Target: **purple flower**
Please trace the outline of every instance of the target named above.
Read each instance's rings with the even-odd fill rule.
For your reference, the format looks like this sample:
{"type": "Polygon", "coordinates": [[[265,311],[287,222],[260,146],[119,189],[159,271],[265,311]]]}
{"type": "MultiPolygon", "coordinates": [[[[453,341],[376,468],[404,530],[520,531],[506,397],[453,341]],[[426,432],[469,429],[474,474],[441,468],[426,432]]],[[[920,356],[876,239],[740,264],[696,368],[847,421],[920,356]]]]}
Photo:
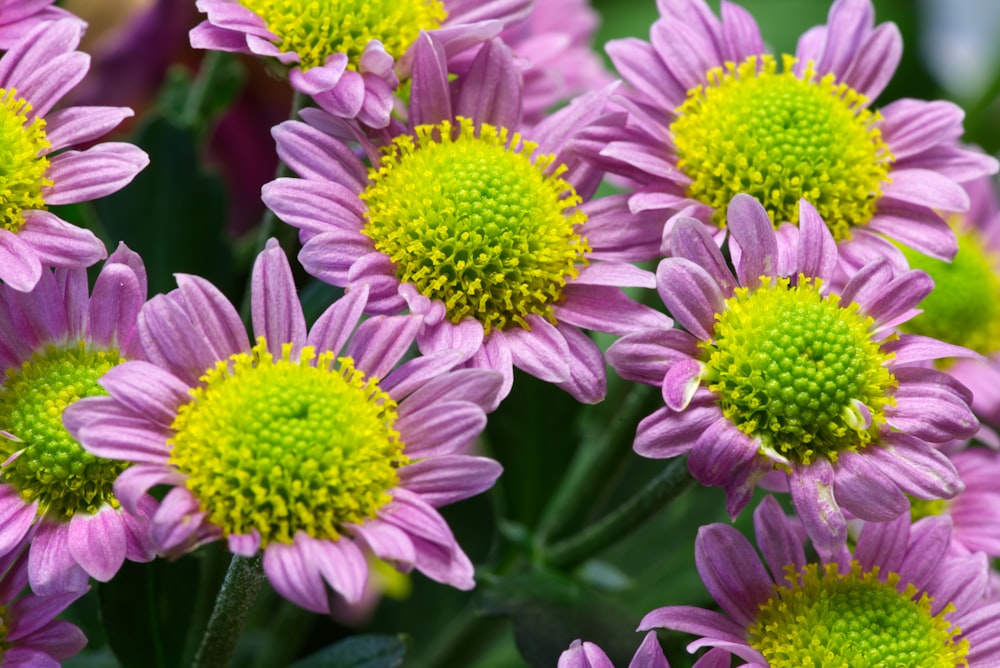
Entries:
{"type": "Polygon", "coordinates": [[[620,102],[629,115],[625,123],[612,116],[590,130],[595,161],[638,184],[630,202],[632,211],[671,210],[700,219],[713,231],[727,225],[726,203],[742,191],[761,199],[774,226],[800,220],[799,199],[809,200],[834,233],[846,267],[854,270],[876,257],[891,255],[899,266],[906,266],[889,238],[946,261],[957,251],[954,234],[937,212],[964,211],[970,203],[960,183],[997,171],[997,160],[959,145],[964,112],[954,104],[903,99],[872,112],[870,105],[889,82],[899,62],[903,42],[894,23],[875,24],[871,0],[837,0],[830,10],[828,23],[802,35],[795,55],[776,58],[766,54],[757,24],[745,9],[724,1],[719,20],[703,0],[665,0],[659,3],[661,17],[651,28],[651,42],[630,38],[610,42],[606,48],[620,75],[633,87],[620,102]]]}
{"type": "Polygon", "coordinates": [[[64,150],[75,144],[93,141],[133,114],[130,109],[106,107],[71,107],[50,111],[60,98],[77,84],[89,70],[89,56],[75,49],[82,33],[82,22],[70,19],[39,24],[0,58],[0,142],[4,147],[5,172],[0,200],[0,280],[16,290],[30,291],[40,279],[43,267],[77,268],[90,266],[107,255],[104,245],[92,232],[73,226],[45,209],[49,205],[83,202],[115,192],[126,185],[149,162],[146,153],[133,145],[115,142],[100,143],[84,151],[64,150]]]}
{"type": "Polygon", "coordinates": [[[489,489],[502,469],[488,458],[459,454],[481,431],[486,421],[484,407],[493,403],[501,379],[497,373],[477,370],[451,371],[461,357],[449,351],[397,364],[409,348],[420,324],[419,316],[372,317],[358,325],[369,293],[365,285],[350,291],[326,311],[308,332],[286,257],[273,239],[254,265],[252,290],[254,342],[249,342],[235,308],[207,280],[178,274],[178,289],[150,300],[139,315],[139,337],[147,359],[117,366],[100,380],[111,396],[83,399],[65,413],[65,424],[88,450],[100,456],[136,462],[117,479],[114,488],[126,509],[155,484],[172,486],[152,519],[151,538],[160,552],[178,554],[223,537],[234,554],[252,556],[262,549],[264,573],[279,593],[307,610],[330,612],[328,587],[351,603],[361,600],[368,575],[367,550],[405,572],[415,567],[431,578],[463,589],[473,588],[473,568],[436,508],[489,489]]]}
{"type": "Polygon", "coordinates": [[[907,516],[885,524],[865,524],[852,551],[843,542],[829,554],[818,547],[823,563],[807,563],[801,533],[772,497],[766,497],[753,516],[758,547],[764,558],[762,563],[750,542],[735,528],[719,523],[699,529],[695,547],[696,564],[704,584],[723,612],[685,606],[669,606],[652,611],[641,621],[640,630],[663,627],[701,636],[687,647],[691,653],[704,646],[725,650],[752,667],[880,665],[989,667],[1000,663],[1000,604],[983,603],[988,588],[986,555],[957,555],[948,551],[950,524],[945,518],[928,518],[911,525],[907,516]]]}
{"type": "Polygon", "coordinates": [[[669,327],[667,317],[626,297],[621,287],[654,287],[653,275],[629,263],[655,254],[661,223],[655,216],[629,216],[622,195],[588,202],[602,177],[572,153],[573,132],[580,124],[603,113],[606,91],[586,95],[535,127],[527,137],[515,132],[520,114],[520,82],[508,48],[495,39],[481,49],[467,76],[451,87],[443,48],[426,35],[416,44],[408,129],[395,122],[384,134],[382,146],[359,136],[373,165],[369,170],[344,142],[328,133],[338,131],[334,118],[311,109],[302,114],[308,123],[287,122],[274,129],[279,155],[301,178],[276,180],[263,188],[264,201],[281,219],[299,229],[303,248],[299,258],[308,272],[326,282],[348,288],[368,284],[370,313],[393,314],[408,308],[423,321],[418,341],[421,351],[462,350],[467,366],[500,370],[505,376],[501,399],[511,390],[513,366],[564,389],[582,402],[602,400],[607,388],[601,351],[580,327],[619,335],[647,327],[669,327]]]}
{"type": "Polygon", "coordinates": [[[68,622],[54,619],[87,590],[60,593],[42,597],[33,594],[25,589],[28,581],[28,570],[26,544],[23,540],[17,547],[0,558],[0,610],[2,614],[2,624],[0,628],[0,662],[7,668],[59,668],[61,661],[78,653],[87,644],[87,639],[78,627],[68,622]]]}
{"type": "Polygon", "coordinates": [[[82,397],[104,394],[96,380],[106,371],[125,360],[142,357],[136,339],[136,320],[146,294],[146,275],[140,257],[122,245],[105,263],[89,296],[86,269],[45,270],[31,292],[19,292],[6,285],[0,291],[0,486],[0,554],[12,551],[28,533],[33,536],[29,550],[28,571],[33,590],[40,594],[86,589],[88,576],[105,582],[116,574],[125,559],[147,561],[154,557],[147,540],[148,519],[155,502],[146,495],[128,512],[123,512],[111,486],[123,465],[87,454],[62,426],[61,411],[82,397]]]}
{"type": "Polygon", "coordinates": [[[63,19],[73,19],[81,23],[81,29],[86,25],[66,10],[53,6],[55,0],[0,0],[0,50],[6,50],[11,48],[41,22],[63,19]]]}
{"type": "Polygon", "coordinates": [[[608,361],[624,378],[662,387],[665,406],[641,421],[633,448],[644,457],[665,458],[690,453],[689,470],[703,484],[726,487],[730,514],[734,517],[747,503],[758,479],[770,471],[787,485],[810,538],[818,545],[837,544],[847,536],[843,509],[867,521],[889,521],[908,509],[907,493],[921,499],[950,498],[962,489],[953,465],[932,444],[973,436],[978,428],[966,389],[942,372],[926,367],[927,360],[970,354],[967,350],[919,335],[895,335],[892,328],[912,316],[917,303],[933,288],[924,271],[896,272],[885,259],[865,266],[836,295],[829,291],[838,256],[833,238],[814,208],[803,199],[800,226],[786,224],[776,233],[761,203],[746,195],[737,195],[728,207],[730,253],[737,271],[734,277],[713,239],[697,219],[678,219],[670,240],[676,256],[661,261],[657,273],[658,290],[668,310],[685,330],[658,329],[626,336],[608,348],[608,361]]]}
{"type": "Polygon", "coordinates": [[[198,0],[197,7],[209,17],[190,32],[192,47],[254,54],[275,58],[290,69],[289,80],[294,89],[311,96],[323,109],[340,118],[354,118],[372,128],[387,126],[400,79],[409,76],[410,61],[407,52],[422,31],[433,35],[453,55],[497,35],[503,28],[523,18],[531,8],[529,0],[363,0],[336,3],[294,2],[279,3],[268,0],[198,0]]]}
{"type": "Polygon", "coordinates": [[[925,270],[935,282],[935,290],[918,305],[923,312],[902,326],[903,331],[921,334],[966,347],[980,353],[982,357],[959,359],[942,364],[941,368],[972,390],[972,407],[979,417],[994,426],[1000,426],[1000,292],[1000,209],[995,186],[991,178],[985,177],[965,184],[972,205],[966,214],[952,216],[949,221],[956,233],[959,251],[950,263],[903,249],[911,267],[925,270]]]}

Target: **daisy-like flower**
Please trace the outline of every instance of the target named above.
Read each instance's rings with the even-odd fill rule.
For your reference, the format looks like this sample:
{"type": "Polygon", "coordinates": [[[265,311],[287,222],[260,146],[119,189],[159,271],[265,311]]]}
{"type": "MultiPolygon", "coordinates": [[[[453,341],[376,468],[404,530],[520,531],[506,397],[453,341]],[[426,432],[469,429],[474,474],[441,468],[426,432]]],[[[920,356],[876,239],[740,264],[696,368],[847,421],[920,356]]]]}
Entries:
{"type": "Polygon", "coordinates": [[[125,186],[149,161],[144,151],[127,143],[106,142],[82,151],[67,149],[74,144],[93,141],[133,114],[130,109],[106,107],[68,107],[52,112],[53,106],[86,75],[90,57],[76,50],[84,25],[75,19],[40,23],[0,58],[0,144],[3,148],[3,172],[0,183],[0,281],[17,290],[30,291],[41,278],[44,267],[78,268],[90,266],[106,256],[105,246],[92,232],[74,226],[46,210],[46,205],[78,203],[107,195],[125,186]]]}
{"type": "Polygon", "coordinates": [[[9,49],[33,29],[38,23],[62,19],[72,19],[83,22],[66,10],[53,6],[55,0],[0,0],[0,51],[9,49]]]}
{"type": "Polygon", "coordinates": [[[28,578],[26,552],[26,542],[22,541],[15,549],[0,557],[0,664],[6,668],[60,668],[62,660],[67,659],[79,652],[87,644],[87,639],[78,627],[68,622],[54,619],[84,593],[86,589],[40,597],[26,590],[28,578]]]}
{"type": "Polygon", "coordinates": [[[117,479],[114,488],[126,509],[155,484],[172,486],[152,518],[151,537],[157,549],[166,554],[181,554],[204,542],[224,538],[233,554],[252,556],[262,550],[264,571],[276,591],[305,609],[330,612],[328,586],[348,602],[360,601],[369,575],[365,549],[405,571],[415,567],[431,578],[466,590],[473,587],[473,567],[435,507],[472,496],[492,486],[502,469],[491,459],[459,454],[480,432],[487,421],[483,407],[494,402],[500,374],[477,370],[449,372],[460,357],[450,352],[415,358],[397,367],[420,325],[418,317],[371,318],[357,325],[368,295],[364,287],[349,292],[321,316],[308,334],[287,258],[273,239],[255,264],[252,280],[253,343],[249,341],[235,308],[207,280],[179,274],[177,290],[150,299],[139,316],[139,338],[148,361],[130,361],[109,371],[101,381],[111,396],[82,399],[65,412],[64,423],[87,449],[99,456],[136,462],[117,479]]]}
{"type": "Polygon", "coordinates": [[[44,271],[33,291],[20,293],[7,286],[0,288],[0,517],[0,554],[12,551],[28,533],[34,533],[29,552],[29,576],[34,592],[41,594],[86,588],[88,575],[105,582],[118,571],[125,559],[147,561],[154,557],[147,541],[148,517],[155,503],[151,497],[143,497],[132,512],[123,512],[111,486],[124,464],[99,458],[83,450],[65,429],[60,417],[64,408],[81,398],[105,393],[96,380],[110,368],[141,355],[135,338],[138,313],[146,297],[146,273],[138,255],[121,245],[103,266],[89,298],[87,272],[83,269],[44,271]]]}
{"type": "Polygon", "coordinates": [[[294,2],[270,0],[198,0],[197,6],[208,18],[190,32],[192,47],[240,52],[275,58],[289,69],[289,83],[297,90],[308,95],[330,113],[343,118],[354,118],[372,128],[387,126],[399,81],[409,75],[409,63],[404,57],[422,31],[434,34],[450,53],[458,53],[498,34],[503,28],[525,17],[531,6],[530,0],[355,0],[334,3],[299,0],[294,2]]]}
{"type": "Polygon", "coordinates": [[[896,272],[885,259],[864,266],[837,295],[829,292],[838,252],[832,236],[813,207],[803,199],[800,227],[788,224],[776,233],[763,206],[749,195],[737,195],[728,207],[729,249],[737,272],[734,277],[713,239],[696,219],[679,219],[670,239],[676,255],[661,262],[657,270],[658,291],[672,316],[687,330],[653,330],[623,337],[609,348],[608,361],[624,378],[662,387],[665,406],[640,422],[633,449],[645,457],[666,458],[689,452],[690,471],[701,483],[725,487],[732,517],[746,504],[759,477],[772,470],[784,472],[796,508],[812,541],[822,546],[843,542],[847,533],[843,509],[864,520],[880,522],[892,519],[909,509],[906,493],[921,499],[952,498],[962,488],[954,467],[932,444],[973,436],[978,428],[965,388],[943,373],[927,366],[927,360],[970,354],[967,350],[922,336],[892,334],[892,327],[912,316],[914,307],[933,287],[924,271],[896,272]]]}
{"type": "Polygon", "coordinates": [[[406,308],[423,319],[418,341],[421,351],[464,350],[468,366],[495,369],[505,374],[500,399],[510,391],[515,366],[589,403],[603,399],[606,383],[602,353],[580,327],[617,334],[671,324],[664,315],[630,300],[620,287],[654,287],[653,276],[628,262],[655,254],[662,223],[649,216],[629,217],[622,196],[587,202],[602,177],[568,150],[578,125],[602,113],[607,91],[584,96],[534,128],[529,139],[515,131],[520,116],[519,79],[508,48],[495,39],[481,49],[466,78],[450,89],[444,50],[427,35],[417,42],[409,118],[413,128],[395,133],[380,152],[368,143],[369,169],[342,141],[323,132],[335,120],[319,112],[303,113],[308,123],[287,122],[274,129],[279,155],[302,179],[280,179],[263,187],[263,200],[282,220],[298,228],[304,245],[299,258],[307,272],[329,283],[344,287],[371,286],[370,313],[395,314],[406,308]]]}
{"type": "Polygon", "coordinates": [[[663,0],[648,43],[634,38],[612,41],[605,47],[619,73],[633,89],[622,103],[630,115],[623,127],[594,127],[597,163],[636,182],[637,191],[629,202],[633,210],[674,210],[699,218],[714,231],[727,225],[726,204],[738,193],[749,193],[761,201],[774,225],[800,221],[800,199],[813,204],[839,243],[846,268],[853,270],[875,257],[891,254],[900,266],[906,266],[886,236],[937,258],[950,259],[957,249],[954,234],[937,212],[965,210],[970,203],[960,183],[997,170],[997,160],[960,146],[963,112],[952,103],[898,100],[875,112],[869,107],[890,80],[902,55],[901,37],[894,23],[875,24],[871,0],[837,0],[830,10],[828,23],[802,35],[795,54],[777,58],[765,53],[758,26],[744,8],[723,1],[720,21],[703,0],[663,0]]]}
{"type": "Polygon", "coordinates": [[[524,84],[523,99],[523,122],[531,126],[539,123],[553,106],[575,96],[602,88],[613,81],[612,76],[593,47],[593,39],[600,22],[600,16],[591,6],[589,0],[548,0],[536,3],[526,19],[502,32],[499,37],[515,52],[522,71],[524,84]]]}
{"type": "Polygon", "coordinates": [[[1000,208],[993,179],[987,177],[965,184],[972,205],[966,214],[952,216],[949,221],[956,233],[959,250],[952,262],[944,262],[904,248],[904,253],[911,267],[925,270],[935,281],[935,289],[918,306],[923,312],[901,326],[901,330],[925,335],[969,348],[981,354],[981,358],[951,360],[940,367],[969,388],[973,393],[972,407],[979,417],[994,426],[1000,426],[1000,208]]]}
{"type": "Polygon", "coordinates": [[[914,668],[985,668],[1000,664],[1000,604],[983,604],[987,588],[986,555],[956,555],[948,550],[950,526],[945,518],[928,518],[911,525],[907,516],[885,524],[866,524],[852,552],[843,543],[819,563],[807,563],[800,533],[772,497],[766,497],[754,515],[757,545],[764,557],[763,564],[749,540],[733,527],[719,523],[700,528],[695,545],[696,564],[704,584],[723,612],[685,606],[671,606],[651,611],[640,624],[640,630],[662,627],[702,636],[687,647],[691,653],[705,646],[725,650],[755,668],[776,668],[874,666],[904,666],[914,668]]]}

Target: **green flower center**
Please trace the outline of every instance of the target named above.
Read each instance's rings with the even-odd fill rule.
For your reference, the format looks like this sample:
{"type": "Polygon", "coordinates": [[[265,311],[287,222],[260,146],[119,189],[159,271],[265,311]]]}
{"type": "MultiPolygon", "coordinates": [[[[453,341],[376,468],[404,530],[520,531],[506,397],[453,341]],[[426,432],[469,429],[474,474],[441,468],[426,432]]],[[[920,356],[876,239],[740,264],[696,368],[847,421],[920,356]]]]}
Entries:
{"type": "Polygon", "coordinates": [[[355,369],[350,358],[335,359],[330,351],[316,355],[313,347],[304,347],[297,360],[291,357],[292,344],[284,344],[281,359],[270,354],[262,336],[249,354],[240,352],[210,369],[201,377],[202,385],[191,390],[192,401],[180,407],[173,425],[171,463],[187,476],[186,484],[212,522],[227,535],[244,535],[258,530],[263,548],[271,542],[290,543],[299,530],[314,538],[336,540],[344,531],[344,524],[366,522],[391,500],[388,492],[398,484],[397,468],[408,462],[394,425],[397,405],[379,388],[377,379],[355,369]]]}
{"type": "Polygon", "coordinates": [[[867,99],[846,85],[835,83],[832,73],[818,79],[810,62],[801,78],[794,74],[795,58],[785,55],[780,73],[772,56],[752,56],[738,65],[731,63],[707,72],[708,84],[690,90],[670,129],[678,152],[680,170],[692,179],[687,196],[716,208],[712,220],[721,227],[726,225],[726,208],[733,195],[746,192],[761,201],[776,226],[785,221],[799,223],[798,201],[803,197],[816,208],[838,242],[850,238],[850,227],[866,224],[872,217],[893,158],[880,135],[881,116],[865,108],[867,99]]]}
{"type": "Polygon", "coordinates": [[[404,135],[393,140],[378,167],[369,171],[370,185],[360,197],[368,205],[363,233],[396,264],[398,280],[414,285],[421,295],[444,302],[449,320],[456,323],[469,316],[481,322],[487,332],[516,324],[527,329],[526,315],[538,314],[555,323],[552,305],[560,300],[567,280],[575,279],[591,248],[576,230],[587,218],[576,206],[581,200],[569,183],[560,178],[566,166],[549,169],[556,156],[532,156],[538,145],[485,123],[475,132],[471,120],[459,117],[457,128],[448,122],[416,127],[416,136],[404,135]]]}
{"type": "Polygon", "coordinates": [[[987,249],[980,234],[974,230],[956,229],[959,250],[952,263],[948,263],[923,255],[905,247],[900,247],[912,268],[925,270],[934,280],[935,288],[919,305],[923,312],[901,326],[905,331],[931,337],[968,348],[985,355],[992,355],[1000,350],[1000,258],[987,249]]]}
{"type": "Polygon", "coordinates": [[[60,521],[67,521],[77,513],[94,514],[105,504],[118,508],[118,501],[113,495],[112,484],[128,463],[100,458],[85,451],[63,426],[62,413],[66,407],[81,398],[107,394],[97,381],[107,371],[123,361],[116,351],[90,351],[82,341],[74,347],[51,346],[37,353],[19,367],[7,370],[0,392],[0,429],[14,438],[0,436],[0,460],[6,461],[16,454],[2,469],[3,482],[13,486],[26,503],[39,502],[39,514],[60,521]]]}
{"type": "Polygon", "coordinates": [[[940,516],[948,512],[950,506],[951,500],[943,499],[935,499],[929,500],[921,499],[907,495],[910,502],[910,510],[911,522],[916,522],[921,519],[928,517],[940,516]]]}
{"type": "Polygon", "coordinates": [[[263,18],[269,30],[281,39],[279,47],[281,51],[298,53],[302,70],[322,65],[330,55],[345,53],[349,59],[349,69],[356,70],[365,46],[372,40],[380,41],[388,53],[395,58],[402,56],[422,31],[436,30],[448,15],[440,0],[298,0],[241,0],[241,4],[263,18]]]}
{"type": "Polygon", "coordinates": [[[0,88],[0,227],[16,233],[24,223],[23,210],[44,209],[45,205],[41,189],[54,184],[45,176],[50,162],[41,152],[51,147],[46,136],[44,119],[36,117],[29,122],[28,117],[33,107],[12,89],[8,90],[0,88]]]}
{"type": "Polygon", "coordinates": [[[944,617],[956,609],[950,603],[936,615],[930,614],[933,599],[910,584],[901,592],[896,589],[900,579],[898,573],[890,573],[884,582],[879,579],[879,568],[863,573],[858,562],[852,562],[850,572],[840,575],[836,564],[827,564],[821,572],[818,564],[809,564],[798,574],[790,565],[786,576],[789,586],[775,586],[773,596],[762,605],[754,623],[748,630],[748,643],[764,655],[770,668],[953,668],[967,666],[968,640],[958,638],[961,632],[944,617]]]}
{"type": "Polygon", "coordinates": [[[789,279],[780,277],[774,285],[768,277],[762,277],[762,286],[754,291],[739,287],[716,319],[714,340],[700,343],[706,368],[703,377],[711,390],[717,394],[724,415],[743,432],[760,440],[762,451],[776,452],[793,461],[807,464],[820,455],[836,462],[837,452],[859,449],[871,441],[884,419],[884,406],[894,404],[890,392],[896,381],[885,365],[890,359],[871,338],[872,318],[860,316],[856,302],[842,308],[838,295],[820,295],[821,281],[800,275],[797,285],[791,287],[789,279]],[[873,416],[868,425],[862,411],[862,404],[873,416]]]}

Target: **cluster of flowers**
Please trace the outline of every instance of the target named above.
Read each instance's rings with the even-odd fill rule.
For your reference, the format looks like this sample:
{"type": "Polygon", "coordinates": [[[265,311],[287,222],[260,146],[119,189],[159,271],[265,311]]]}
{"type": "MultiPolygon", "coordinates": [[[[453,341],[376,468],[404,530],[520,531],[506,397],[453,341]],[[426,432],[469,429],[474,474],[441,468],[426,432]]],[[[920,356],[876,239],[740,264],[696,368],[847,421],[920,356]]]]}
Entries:
{"type": "MultiPolygon", "coordinates": [[[[485,491],[501,476],[501,465],[468,449],[513,387],[515,367],[590,404],[606,395],[605,359],[622,379],[660,387],[664,406],[639,423],[633,449],[650,459],[685,456],[700,483],[724,488],[733,519],[761,488],[789,495],[793,518],[769,496],[754,511],[758,548],[728,524],[704,526],[695,545],[699,572],[723,613],[679,606],[653,610],[640,626],[697,633],[698,666],[729,666],[731,654],[751,666],[855,665],[986,666],[1000,663],[1000,614],[987,558],[1000,555],[999,440],[986,424],[1000,424],[1000,266],[994,159],[960,143],[962,112],[951,103],[904,100],[871,109],[900,62],[901,37],[893,24],[876,25],[870,0],[836,0],[826,24],[803,34],[795,54],[774,59],[747,11],[724,1],[718,18],[702,0],[661,0],[650,42],[627,38],[607,46],[622,81],[612,81],[587,49],[593,16],[576,0],[424,0],[328,4],[198,0],[206,19],[190,33],[193,47],[254,54],[275,61],[310,105],[272,130],[279,157],[296,176],[266,184],[262,200],[281,221],[299,230],[301,268],[345,293],[307,328],[288,257],[274,239],[256,257],[251,284],[251,330],[219,289],[201,277],[178,274],[176,290],[148,299],[142,259],[123,245],[108,257],[90,290],[86,270],[108,255],[100,239],[48,212],[47,206],[92,200],[122,188],[147,164],[145,153],[125,143],[93,143],[132,113],[113,107],[53,107],[87,72],[81,22],[44,2],[0,2],[0,124],[8,157],[0,191],[0,448],[0,559],[2,608],[4,662],[46,665],[80,650],[83,634],[53,617],[88,589],[89,579],[109,581],[125,562],[180,555],[217,539],[243,558],[262,554],[264,573],[277,592],[305,609],[326,614],[334,601],[361,601],[373,556],[462,590],[474,587],[474,569],[437,508],[485,491]],[[663,306],[635,301],[633,288],[656,289],[663,306]],[[620,336],[604,353],[585,330],[620,336]],[[623,192],[597,196],[609,175],[623,192]],[[820,562],[807,561],[807,540],[820,562]]],[[[578,641],[563,654],[559,666],[610,665],[596,645],[578,641]]],[[[633,665],[667,665],[654,634],[646,635],[633,665]]]]}

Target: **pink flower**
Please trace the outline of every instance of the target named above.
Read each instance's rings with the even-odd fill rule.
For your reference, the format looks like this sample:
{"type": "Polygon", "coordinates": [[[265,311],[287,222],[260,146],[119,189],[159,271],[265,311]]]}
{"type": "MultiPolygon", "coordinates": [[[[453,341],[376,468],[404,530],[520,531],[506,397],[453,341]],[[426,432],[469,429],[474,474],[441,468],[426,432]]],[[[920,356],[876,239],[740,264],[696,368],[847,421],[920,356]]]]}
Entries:
{"type": "MultiPolygon", "coordinates": [[[[762,562],[748,539],[732,526],[713,524],[700,528],[695,547],[696,564],[704,584],[723,612],[685,606],[670,606],[651,611],[640,624],[640,631],[660,627],[696,634],[699,638],[687,646],[690,653],[707,646],[732,654],[747,665],[762,668],[774,665],[840,665],[968,665],[972,668],[985,668],[1000,663],[1000,604],[982,602],[987,592],[987,562],[984,554],[959,556],[948,551],[950,526],[944,518],[928,518],[911,525],[907,516],[888,523],[865,525],[852,551],[844,542],[828,553],[818,547],[823,563],[807,563],[801,534],[772,497],[766,497],[754,514],[757,544],[764,558],[762,562]]],[[[695,664],[700,668],[709,664],[710,651],[695,664]]]]}
{"type": "Polygon", "coordinates": [[[368,284],[370,313],[391,314],[407,310],[421,317],[420,351],[462,350],[466,366],[499,370],[505,377],[499,399],[510,393],[514,367],[563,389],[582,402],[593,403],[603,399],[607,385],[601,351],[582,328],[617,334],[671,324],[664,315],[629,299],[622,287],[653,287],[653,276],[630,263],[655,254],[662,222],[655,216],[629,216],[622,195],[590,201],[603,175],[578,159],[572,147],[578,126],[604,113],[607,90],[588,94],[520,135],[520,82],[509,49],[496,39],[481,48],[466,77],[450,84],[444,48],[427,35],[417,42],[407,128],[397,121],[371,139],[359,137],[373,166],[370,170],[337,135],[344,131],[331,116],[311,109],[303,113],[306,123],[287,122],[274,129],[280,157],[302,178],[277,180],[264,187],[263,200],[281,219],[299,229],[303,248],[299,258],[307,272],[326,282],[350,289],[368,284]]]}
{"type": "Polygon", "coordinates": [[[91,453],[134,462],[117,480],[114,489],[128,509],[154,484],[172,486],[152,519],[151,538],[162,553],[178,554],[223,537],[234,554],[252,556],[263,550],[263,569],[276,591],[307,610],[330,612],[328,587],[350,603],[361,600],[368,577],[367,550],[404,572],[416,568],[432,579],[466,590],[474,587],[473,568],[436,508],[487,490],[502,471],[497,462],[459,453],[484,429],[485,407],[494,403],[500,375],[482,370],[451,371],[461,357],[450,350],[400,363],[421,324],[418,316],[370,318],[358,325],[368,297],[365,285],[350,291],[326,311],[308,332],[286,257],[273,239],[253,267],[252,309],[256,344],[249,342],[236,310],[214,286],[196,276],[178,275],[178,289],[150,300],[139,315],[139,337],[147,359],[117,366],[100,380],[111,396],[83,399],[65,413],[66,426],[91,453]]]}
{"type": "Polygon", "coordinates": [[[111,486],[122,465],[87,454],[62,426],[61,410],[81,398],[104,393],[96,381],[104,371],[127,359],[141,358],[136,336],[136,318],[146,296],[146,274],[140,257],[122,245],[105,263],[89,296],[87,273],[84,269],[45,270],[33,290],[21,293],[5,285],[0,294],[0,456],[3,460],[0,486],[0,554],[14,550],[25,535],[33,535],[28,553],[28,573],[33,591],[40,594],[83,590],[89,577],[105,582],[116,574],[125,560],[148,561],[154,556],[146,538],[153,499],[143,495],[128,513],[122,510],[111,486]]]}
{"type": "Polygon", "coordinates": [[[409,50],[422,30],[432,35],[453,54],[483,42],[526,15],[531,4],[528,0],[419,0],[343,3],[331,5],[312,3],[266,3],[255,0],[198,0],[197,7],[209,17],[190,32],[192,47],[254,54],[274,58],[290,68],[289,80],[294,89],[311,96],[324,109],[337,117],[355,119],[372,128],[382,128],[388,124],[399,79],[409,76],[409,50]],[[304,16],[309,30],[301,28],[304,16]]]}
{"type": "Polygon", "coordinates": [[[589,131],[593,158],[599,165],[636,182],[638,190],[629,201],[632,211],[672,211],[698,218],[713,232],[726,227],[725,205],[737,193],[748,193],[762,201],[775,227],[800,220],[799,200],[809,201],[833,231],[846,269],[853,270],[878,257],[890,256],[899,267],[906,267],[892,240],[946,261],[956,253],[956,238],[938,212],[965,211],[970,201],[959,184],[997,171],[997,160],[959,145],[963,113],[956,105],[942,101],[898,100],[875,112],[869,107],[895,73],[903,43],[894,23],[875,24],[871,0],[837,0],[830,9],[828,23],[804,33],[793,56],[774,58],[765,52],[758,26],[747,10],[724,1],[719,20],[703,0],[665,0],[659,3],[661,18],[652,25],[649,43],[633,38],[611,41],[606,48],[619,73],[632,88],[620,101],[628,119],[609,117],[589,131]]]}
{"type": "Polygon", "coordinates": [[[909,509],[906,493],[923,499],[950,498],[963,489],[953,466],[933,445],[975,434],[979,425],[969,407],[968,390],[943,373],[925,365],[928,360],[971,354],[965,349],[922,336],[893,334],[893,327],[913,316],[916,304],[933,288],[930,278],[921,271],[896,272],[885,259],[865,266],[836,295],[829,290],[837,262],[837,249],[830,232],[811,205],[803,199],[800,226],[786,224],[776,233],[761,203],[746,195],[735,196],[729,206],[729,250],[736,269],[735,277],[701,222],[690,218],[679,218],[670,239],[675,255],[660,262],[657,273],[658,290],[669,312],[685,330],[659,329],[625,336],[608,349],[609,362],[623,378],[661,387],[665,406],[641,421],[633,448],[644,457],[667,458],[689,453],[689,470],[703,484],[726,487],[730,514],[734,517],[747,503],[759,478],[771,471],[786,482],[810,539],[819,546],[841,543],[847,535],[843,509],[862,519],[879,522],[893,519],[909,509]]]}
{"type": "Polygon", "coordinates": [[[43,267],[77,268],[90,266],[107,255],[104,245],[92,232],[71,225],[45,209],[46,205],[69,204],[92,200],[122,189],[148,162],[147,154],[133,145],[115,142],[101,143],[82,151],[68,149],[75,144],[93,141],[133,114],[130,109],[107,107],[69,107],[52,111],[55,104],[87,74],[90,57],[75,49],[82,33],[82,22],[68,19],[40,23],[0,58],[0,142],[5,148],[4,196],[0,200],[0,280],[16,290],[30,291],[40,279],[43,267]]]}

